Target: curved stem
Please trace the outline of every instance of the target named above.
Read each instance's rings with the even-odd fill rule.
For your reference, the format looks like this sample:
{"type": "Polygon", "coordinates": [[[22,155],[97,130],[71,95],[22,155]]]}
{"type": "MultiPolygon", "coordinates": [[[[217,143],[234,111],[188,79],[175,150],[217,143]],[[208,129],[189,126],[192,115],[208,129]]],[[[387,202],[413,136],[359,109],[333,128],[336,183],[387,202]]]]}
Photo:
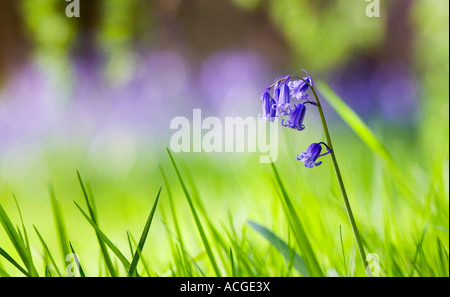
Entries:
{"type": "Polygon", "coordinates": [[[331,150],[331,156],[338,181],[341,192],[344,202],[347,213],[352,229],[358,248],[360,256],[361,256],[366,272],[368,276],[371,276],[370,270],[367,272],[366,268],[368,265],[364,249],[356,224],[347,195],[335,154],[326,122],[322,108],[320,102],[316,93],[315,89],[310,85],[310,87],[315,97],[317,103],[317,107],[320,115],[324,131],[328,145],[331,150]]]}

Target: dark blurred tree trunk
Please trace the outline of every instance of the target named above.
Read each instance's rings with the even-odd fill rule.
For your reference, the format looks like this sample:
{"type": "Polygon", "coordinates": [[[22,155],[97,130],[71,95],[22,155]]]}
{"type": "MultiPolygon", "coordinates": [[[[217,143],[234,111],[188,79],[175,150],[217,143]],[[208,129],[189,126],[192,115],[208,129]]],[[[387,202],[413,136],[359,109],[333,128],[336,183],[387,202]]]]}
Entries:
{"type": "MultiPolygon", "coordinates": [[[[69,22],[73,22],[75,31],[75,34],[72,46],[68,51],[76,79],[88,79],[92,85],[99,84],[102,80],[102,60],[98,38],[99,28],[101,24],[102,18],[101,14],[103,2],[109,0],[80,0],[80,16],[68,19],[69,22]]],[[[68,2],[63,2],[63,5],[67,5],[68,2]]]]}
{"type": "Polygon", "coordinates": [[[23,21],[21,17],[21,1],[13,0],[15,1],[1,0],[0,3],[0,86],[8,78],[8,73],[23,62],[26,56],[25,33],[23,21]]]}
{"type": "Polygon", "coordinates": [[[98,28],[101,21],[101,12],[102,0],[80,0],[80,17],[72,19],[77,22],[77,33],[76,44],[74,50],[74,54],[78,57],[84,59],[94,59],[98,58],[98,53],[96,49],[98,48],[97,42],[97,38],[98,28]]]}
{"type": "MultiPolygon", "coordinates": [[[[98,42],[97,40],[99,27],[102,17],[101,13],[103,2],[109,0],[79,0],[80,6],[80,13],[79,17],[67,17],[67,22],[71,22],[75,30],[75,34],[72,47],[68,50],[74,58],[88,62],[95,62],[98,57],[98,42]]],[[[58,0],[57,5],[57,12],[63,15],[65,14],[67,6],[72,3],[67,0],[58,0]]]]}
{"type": "Polygon", "coordinates": [[[347,99],[352,108],[363,117],[367,117],[377,112],[384,113],[383,117],[395,120],[399,123],[408,124],[413,117],[409,117],[408,111],[413,109],[414,100],[417,100],[413,89],[414,81],[411,75],[414,56],[414,35],[411,22],[411,10],[415,0],[398,0],[381,2],[386,8],[381,14],[381,20],[387,24],[384,37],[379,46],[369,51],[364,51],[354,58],[336,73],[332,73],[331,77],[340,77],[333,86],[342,97],[347,99]],[[394,114],[395,105],[392,103],[402,104],[397,102],[404,102],[401,108],[397,108],[394,114]],[[361,97],[362,92],[367,95],[361,97]]]}
{"type": "Polygon", "coordinates": [[[387,32],[383,46],[380,51],[379,54],[383,62],[400,64],[404,66],[410,65],[413,57],[413,51],[411,50],[413,45],[413,35],[411,23],[411,10],[414,0],[397,0],[390,3],[390,8],[387,12],[387,32]]]}
{"type": "Polygon", "coordinates": [[[287,57],[289,50],[287,42],[281,32],[275,28],[266,11],[262,8],[251,10],[241,9],[230,1],[191,0],[187,1],[177,0],[158,0],[150,1],[152,10],[156,12],[153,30],[153,46],[164,48],[176,48],[181,49],[193,60],[200,60],[217,51],[227,49],[237,49],[246,50],[262,54],[266,58],[275,66],[284,67],[288,61],[287,57]]]}

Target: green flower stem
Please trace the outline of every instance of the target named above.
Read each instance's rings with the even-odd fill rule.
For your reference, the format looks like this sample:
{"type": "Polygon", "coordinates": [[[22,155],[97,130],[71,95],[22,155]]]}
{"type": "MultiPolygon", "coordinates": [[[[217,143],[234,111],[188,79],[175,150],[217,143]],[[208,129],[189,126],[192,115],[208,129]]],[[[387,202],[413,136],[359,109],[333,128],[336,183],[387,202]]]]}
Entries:
{"type": "Polygon", "coordinates": [[[319,111],[322,123],[328,146],[331,150],[331,156],[338,181],[341,192],[344,202],[347,213],[352,229],[356,242],[358,247],[359,253],[362,259],[366,273],[370,276],[370,270],[367,272],[366,268],[368,265],[363,245],[356,224],[351,208],[347,195],[340,171],[336,158],[334,149],[331,140],[329,132],[324,115],[321,105],[316,92],[314,88],[310,86],[316,100],[318,111],[319,111]]]}

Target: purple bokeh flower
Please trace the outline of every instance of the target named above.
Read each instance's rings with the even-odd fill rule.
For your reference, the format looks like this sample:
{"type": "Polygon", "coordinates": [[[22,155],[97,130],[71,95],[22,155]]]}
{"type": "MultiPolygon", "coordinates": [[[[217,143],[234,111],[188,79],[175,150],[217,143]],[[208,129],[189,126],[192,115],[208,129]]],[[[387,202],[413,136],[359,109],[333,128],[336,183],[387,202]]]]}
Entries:
{"type": "Polygon", "coordinates": [[[360,61],[351,64],[344,68],[329,74],[333,79],[330,79],[330,86],[343,98],[345,98],[347,104],[353,109],[363,118],[370,118],[374,116],[379,116],[385,121],[392,121],[397,125],[408,126],[418,121],[421,111],[418,107],[420,88],[420,82],[413,71],[404,66],[393,63],[384,64],[375,64],[370,61],[360,61]]]}
{"type": "MultiPolygon", "coordinates": [[[[195,100],[190,103],[194,107],[200,107],[206,111],[213,113],[217,116],[229,116],[236,115],[243,116],[253,112],[254,108],[253,102],[247,99],[253,97],[255,92],[259,92],[261,83],[268,80],[269,66],[266,60],[259,54],[252,52],[237,50],[223,50],[215,53],[205,59],[200,66],[198,76],[194,77],[199,79],[190,88],[196,91],[196,95],[195,100]]],[[[272,94],[273,86],[269,93],[275,101],[279,100],[272,94]]]]}

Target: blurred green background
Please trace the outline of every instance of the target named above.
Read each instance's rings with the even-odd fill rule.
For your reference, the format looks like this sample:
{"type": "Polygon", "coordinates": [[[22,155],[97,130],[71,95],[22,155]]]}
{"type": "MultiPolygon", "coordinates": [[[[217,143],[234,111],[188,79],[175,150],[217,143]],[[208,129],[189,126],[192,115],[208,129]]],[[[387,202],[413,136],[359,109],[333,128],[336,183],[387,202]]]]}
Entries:
{"type": "MultiPolygon", "coordinates": [[[[301,75],[300,68],[306,69],[315,79],[325,81],[372,129],[405,174],[409,190],[402,190],[396,177],[324,100],[324,107],[350,199],[368,251],[379,254],[383,276],[406,275],[448,275],[448,265],[442,264],[442,253],[448,253],[449,38],[449,2],[444,0],[380,0],[380,18],[366,16],[367,1],[359,0],[235,0],[231,1],[183,0],[80,0],[80,18],[68,18],[65,13],[68,2],[61,0],[4,0],[0,4],[0,202],[14,220],[19,223],[12,192],[16,195],[27,227],[37,226],[56,253],[58,247],[48,189],[50,182],[62,206],[70,239],[91,275],[102,274],[95,234],[72,202],[84,200],[75,174],[78,169],[95,194],[101,225],[105,232],[120,248],[127,249],[126,230],[138,237],[159,186],[163,183],[160,166],[168,177],[145,250],[147,260],[155,276],[167,273],[176,262],[170,248],[174,242],[163,222],[172,230],[166,190],[171,188],[187,249],[193,257],[200,255],[199,263],[208,274],[213,274],[207,261],[201,257],[203,246],[165,149],[174,131],[168,127],[175,116],[192,117],[192,109],[201,108],[204,116],[258,116],[260,111],[259,99],[264,88],[281,74],[301,75]],[[423,231],[423,255],[416,255],[423,231]]],[[[258,222],[288,241],[290,236],[269,164],[259,164],[257,153],[181,153],[173,155],[191,179],[190,186],[205,206],[204,220],[222,230],[222,224],[235,231],[242,240],[241,252],[252,259],[254,267],[242,270],[242,275],[289,275],[283,256],[246,224],[248,219],[258,222]]],[[[329,275],[361,275],[354,243],[330,160],[310,171],[293,158],[314,141],[324,140],[318,114],[311,113],[306,120],[307,129],[300,133],[280,127],[279,156],[276,164],[295,203],[322,266],[329,275]],[[347,263],[343,262],[339,231],[341,225],[347,263]]],[[[36,236],[29,236],[38,260],[42,251],[36,236]]],[[[14,254],[4,234],[0,230],[0,246],[14,254]]],[[[0,260],[4,269],[14,274],[10,264],[0,260]]]]}

